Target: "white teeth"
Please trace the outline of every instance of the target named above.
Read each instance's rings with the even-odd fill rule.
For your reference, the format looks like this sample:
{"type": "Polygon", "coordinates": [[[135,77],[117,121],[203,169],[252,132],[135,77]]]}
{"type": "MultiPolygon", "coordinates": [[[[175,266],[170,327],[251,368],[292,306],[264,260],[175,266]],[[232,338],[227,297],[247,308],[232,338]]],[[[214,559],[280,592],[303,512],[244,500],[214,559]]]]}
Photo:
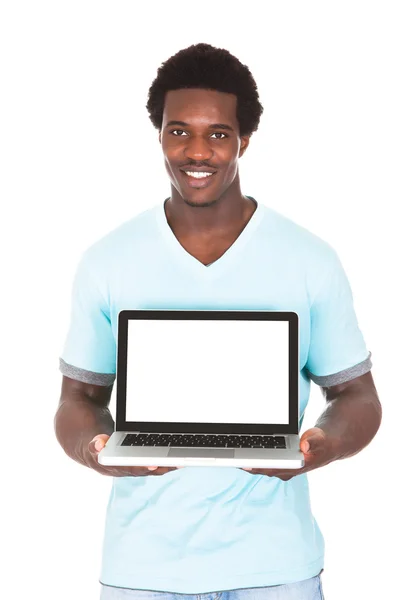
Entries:
{"type": "Polygon", "coordinates": [[[193,172],[185,171],[186,174],[192,177],[199,178],[204,178],[212,175],[212,173],[202,172],[193,172]]]}

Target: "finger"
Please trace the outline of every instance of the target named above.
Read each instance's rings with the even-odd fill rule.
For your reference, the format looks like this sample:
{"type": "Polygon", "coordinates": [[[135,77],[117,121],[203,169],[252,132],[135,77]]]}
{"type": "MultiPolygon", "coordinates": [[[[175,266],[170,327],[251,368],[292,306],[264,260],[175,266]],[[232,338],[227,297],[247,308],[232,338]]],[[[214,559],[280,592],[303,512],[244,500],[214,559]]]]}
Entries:
{"type": "Polygon", "coordinates": [[[300,450],[305,454],[313,454],[318,453],[325,443],[326,439],[326,435],[324,431],[317,427],[315,427],[305,431],[300,440],[300,450]]]}
{"type": "Polygon", "coordinates": [[[296,475],[299,473],[293,473],[292,471],[282,472],[279,471],[269,472],[265,470],[255,470],[250,474],[257,475],[261,475],[263,476],[272,478],[273,477],[279,479],[283,481],[287,481],[291,479],[296,475]]]}
{"type": "Polygon", "coordinates": [[[321,440],[317,439],[312,439],[310,438],[306,440],[300,445],[300,450],[303,452],[304,456],[311,456],[317,454],[322,450],[323,444],[321,440]]]}
{"type": "Polygon", "coordinates": [[[323,447],[318,449],[314,447],[313,449],[308,452],[303,454],[304,458],[304,466],[301,468],[306,471],[309,471],[321,465],[325,450],[323,447]]]}
{"type": "Polygon", "coordinates": [[[99,434],[94,437],[89,444],[89,448],[91,452],[96,454],[99,453],[106,444],[110,436],[106,434],[99,434]]]}
{"type": "Polygon", "coordinates": [[[283,471],[275,469],[257,469],[253,468],[252,470],[252,474],[257,475],[264,475],[268,477],[276,477],[280,478],[282,474],[283,475],[288,473],[287,471],[283,471]]]}
{"type": "Polygon", "coordinates": [[[154,466],[148,466],[142,465],[144,466],[135,466],[121,467],[121,470],[126,468],[127,474],[135,476],[140,476],[151,475],[157,472],[159,468],[160,467],[154,466]]]}
{"type": "Polygon", "coordinates": [[[287,474],[283,474],[279,475],[279,479],[281,479],[283,481],[288,481],[292,479],[295,475],[293,473],[289,473],[287,474]]]}
{"type": "Polygon", "coordinates": [[[280,470],[274,469],[253,469],[253,474],[264,475],[269,476],[267,477],[279,476],[281,472],[280,470]]]}
{"type": "Polygon", "coordinates": [[[314,466],[320,462],[320,455],[315,452],[311,452],[304,454],[304,467],[301,469],[309,470],[314,467],[314,466]]]}
{"type": "Polygon", "coordinates": [[[177,469],[177,467],[157,467],[156,470],[151,471],[147,470],[147,475],[158,476],[163,475],[169,472],[173,471],[177,469]]]}

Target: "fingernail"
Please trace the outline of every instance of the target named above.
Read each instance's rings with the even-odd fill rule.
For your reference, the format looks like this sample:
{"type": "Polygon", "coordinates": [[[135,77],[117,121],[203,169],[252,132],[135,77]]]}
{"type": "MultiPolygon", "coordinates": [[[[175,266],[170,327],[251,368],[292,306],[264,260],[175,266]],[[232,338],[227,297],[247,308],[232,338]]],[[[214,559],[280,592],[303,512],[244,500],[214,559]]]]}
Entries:
{"type": "Polygon", "coordinates": [[[96,440],[95,443],[94,448],[95,446],[96,451],[100,451],[102,448],[102,444],[101,440],[96,440]]]}
{"type": "Polygon", "coordinates": [[[159,467],[155,466],[151,466],[153,467],[148,467],[148,470],[153,471],[157,469],[159,467]]]}

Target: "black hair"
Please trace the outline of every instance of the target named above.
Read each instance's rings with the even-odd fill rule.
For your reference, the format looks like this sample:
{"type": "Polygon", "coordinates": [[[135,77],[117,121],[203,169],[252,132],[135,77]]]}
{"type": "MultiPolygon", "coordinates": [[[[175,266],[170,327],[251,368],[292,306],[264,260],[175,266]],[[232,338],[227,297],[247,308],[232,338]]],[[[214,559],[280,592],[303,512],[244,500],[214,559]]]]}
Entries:
{"type": "Polygon", "coordinates": [[[199,43],[179,51],[167,60],[158,68],[157,76],[150,87],[146,106],[152,123],[160,132],[162,124],[165,96],[168,91],[193,88],[210,90],[234,94],[237,98],[237,119],[239,124],[240,136],[251,135],[257,130],[263,109],[259,99],[256,83],[249,69],[225,49],[217,48],[205,43],[199,43]]]}

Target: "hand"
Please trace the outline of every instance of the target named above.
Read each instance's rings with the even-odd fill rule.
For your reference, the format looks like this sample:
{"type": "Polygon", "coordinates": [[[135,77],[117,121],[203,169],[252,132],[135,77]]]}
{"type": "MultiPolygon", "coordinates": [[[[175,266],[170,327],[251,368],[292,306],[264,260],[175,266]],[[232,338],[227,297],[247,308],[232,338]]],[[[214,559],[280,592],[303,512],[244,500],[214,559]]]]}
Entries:
{"type": "Polygon", "coordinates": [[[301,436],[300,443],[300,450],[304,453],[305,466],[299,469],[274,469],[242,468],[242,470],[249,471],[253,474],[264,475],[271,477],[276,477],[284,481],[287,481],[296,476],[310,471],[325,465],[335,460],[338,456],[334,449],[334,443],[323,430],[317,427],[308,430],[301,436]]]}
{"type": "Polygon", "coordinates": [[[181,467],[133,466],[109,466],[101,465],[98,461],[98,454],[106,444],[110,436],[105,434],[101,434],[95,436],[90,442],[88,447],[90,454],[93,459],[93,468],[98,472],[105,475],[117,477],[135,476],[143,476],[154,475],[159,476],[171,471],[173,471],[181,467]]]}

